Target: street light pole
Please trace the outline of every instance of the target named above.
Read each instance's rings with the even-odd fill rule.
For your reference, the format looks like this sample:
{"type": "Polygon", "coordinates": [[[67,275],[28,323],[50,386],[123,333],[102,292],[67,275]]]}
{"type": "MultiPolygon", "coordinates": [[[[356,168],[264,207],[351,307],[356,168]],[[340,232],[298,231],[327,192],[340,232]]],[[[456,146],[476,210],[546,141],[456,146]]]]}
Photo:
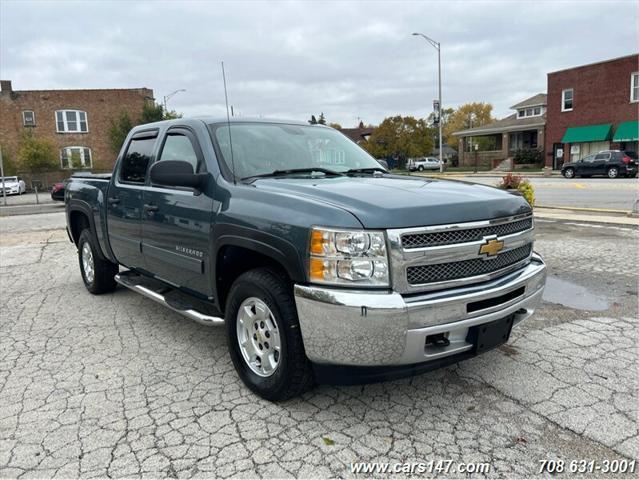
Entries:
{"type": "Polygon", "coordinates": [[[171,98],[178,93],[182,92],[186,92],[186,89],[178,89],[163,97],[163,103],[165,114],[167,111],[167,101],[171,98]]]}
{"type": "Polygon", "coordinates": [[[437,112],[439,123],[438,121],[439,129],[439,152],[440,172],[443,172],[443,144],[442,121],[442,95],[441,72],[441,44],[435,41],[424,34],[418,32],[411,34],[415,36],[421,36],[437,50],[438,54],[438,112],[437,112]]]}

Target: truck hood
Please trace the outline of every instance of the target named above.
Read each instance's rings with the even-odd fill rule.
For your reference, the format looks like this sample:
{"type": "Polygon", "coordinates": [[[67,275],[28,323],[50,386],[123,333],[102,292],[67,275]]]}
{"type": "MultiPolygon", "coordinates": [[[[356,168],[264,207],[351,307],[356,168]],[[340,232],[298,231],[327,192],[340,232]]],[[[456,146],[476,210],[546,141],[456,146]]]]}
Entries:
{"type": "Polygon", "coordinates": [[[289,195],[293,194],[312,198],[319,202],[323,202],[337,206],[355,215],[366,229],[400,228],[476,221],[503,217],[530,212],[532,207],[523,198],[492,187],[456,181],[427,179],[422,177],[396,176],[373,177],[369,176],[310,179],[288,178],[259,179],[252,184],[257,188],[289,195]]]}

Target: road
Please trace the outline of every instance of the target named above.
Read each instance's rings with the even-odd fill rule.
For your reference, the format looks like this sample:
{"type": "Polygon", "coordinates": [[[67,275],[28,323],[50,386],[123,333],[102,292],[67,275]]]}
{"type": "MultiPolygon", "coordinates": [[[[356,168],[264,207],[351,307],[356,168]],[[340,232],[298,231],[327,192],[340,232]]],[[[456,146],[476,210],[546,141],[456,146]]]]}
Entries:
{"type": "MultiPolygon", "coordinates": [[[[541,178],[537,177],[529,177],[531,182],[535,189],[536,203],[541,206],[590,208],[624,210],[632,210],[633,204],[639,197],[639,180],[635,178],[612,179],[602,178],[589,178],[568,180],[562,177],[541,178]]],[[[500,177],[491,177],[458,176],[450,178],[493,186],[499,182],[500,177]]]]}
{"type": "MultiPolygon", "coordinates": [[[[277,405],[260,399],[242,386],[230,362],[222,329],[200,326],[126,289],[102,296],[89,295],[80,278],[75,250],[63,231],[64,216],[55,214],[0,218],[0,477],[231,477],[352,477],[350,462],[422,462],[443,460],[490,463],[489,477],[549,477],[539,473],[540,460],[639,459],[638,401],[639,353],[639,321],[637,311],[638,231],[632,228],[589,226],[539,220],[537,249],[546,257],[551,278],[545,302],[535,315],[515,330],[508,344],[464,363],[413,378],[363,386],[319,386],[301,397],[277,405]]],[[[612,477],[598,472],[579,477],[612,477]]]]}

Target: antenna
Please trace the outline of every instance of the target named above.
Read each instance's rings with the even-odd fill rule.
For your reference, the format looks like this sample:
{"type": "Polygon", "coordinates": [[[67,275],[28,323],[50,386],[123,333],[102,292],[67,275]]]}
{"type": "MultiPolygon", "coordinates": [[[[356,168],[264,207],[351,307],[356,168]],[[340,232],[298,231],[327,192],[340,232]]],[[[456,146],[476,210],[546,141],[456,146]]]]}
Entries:
{"type": "Polygon", "coordinates": [[[225,98],[227,118],[228,134],[229,138],[231,159],[233,179],[234,185],[237,184],[236,180],[235,171],[234,158],[232,141],[231,128],[228,99],[226,79],[225,74],[224,63],[222,60],[221,64],[223,79],[225,98]]]}

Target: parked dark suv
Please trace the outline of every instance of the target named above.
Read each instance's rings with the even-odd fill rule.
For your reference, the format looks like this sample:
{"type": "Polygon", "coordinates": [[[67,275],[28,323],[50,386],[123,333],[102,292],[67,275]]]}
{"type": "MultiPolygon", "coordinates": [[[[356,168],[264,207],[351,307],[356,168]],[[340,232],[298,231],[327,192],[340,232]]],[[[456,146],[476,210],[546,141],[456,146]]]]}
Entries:
{"type": "Polygon", "coordinates": [[[575,176],[588,177],[596,175],[603,175],[611,178],[624,177],[631,177],[636,175],[638,170],[637,153],[629,151],[609,150],[586,156],[578,161],[564,164],[562,168],[562,175],[567,178],[574,178],[575,176]]]}

